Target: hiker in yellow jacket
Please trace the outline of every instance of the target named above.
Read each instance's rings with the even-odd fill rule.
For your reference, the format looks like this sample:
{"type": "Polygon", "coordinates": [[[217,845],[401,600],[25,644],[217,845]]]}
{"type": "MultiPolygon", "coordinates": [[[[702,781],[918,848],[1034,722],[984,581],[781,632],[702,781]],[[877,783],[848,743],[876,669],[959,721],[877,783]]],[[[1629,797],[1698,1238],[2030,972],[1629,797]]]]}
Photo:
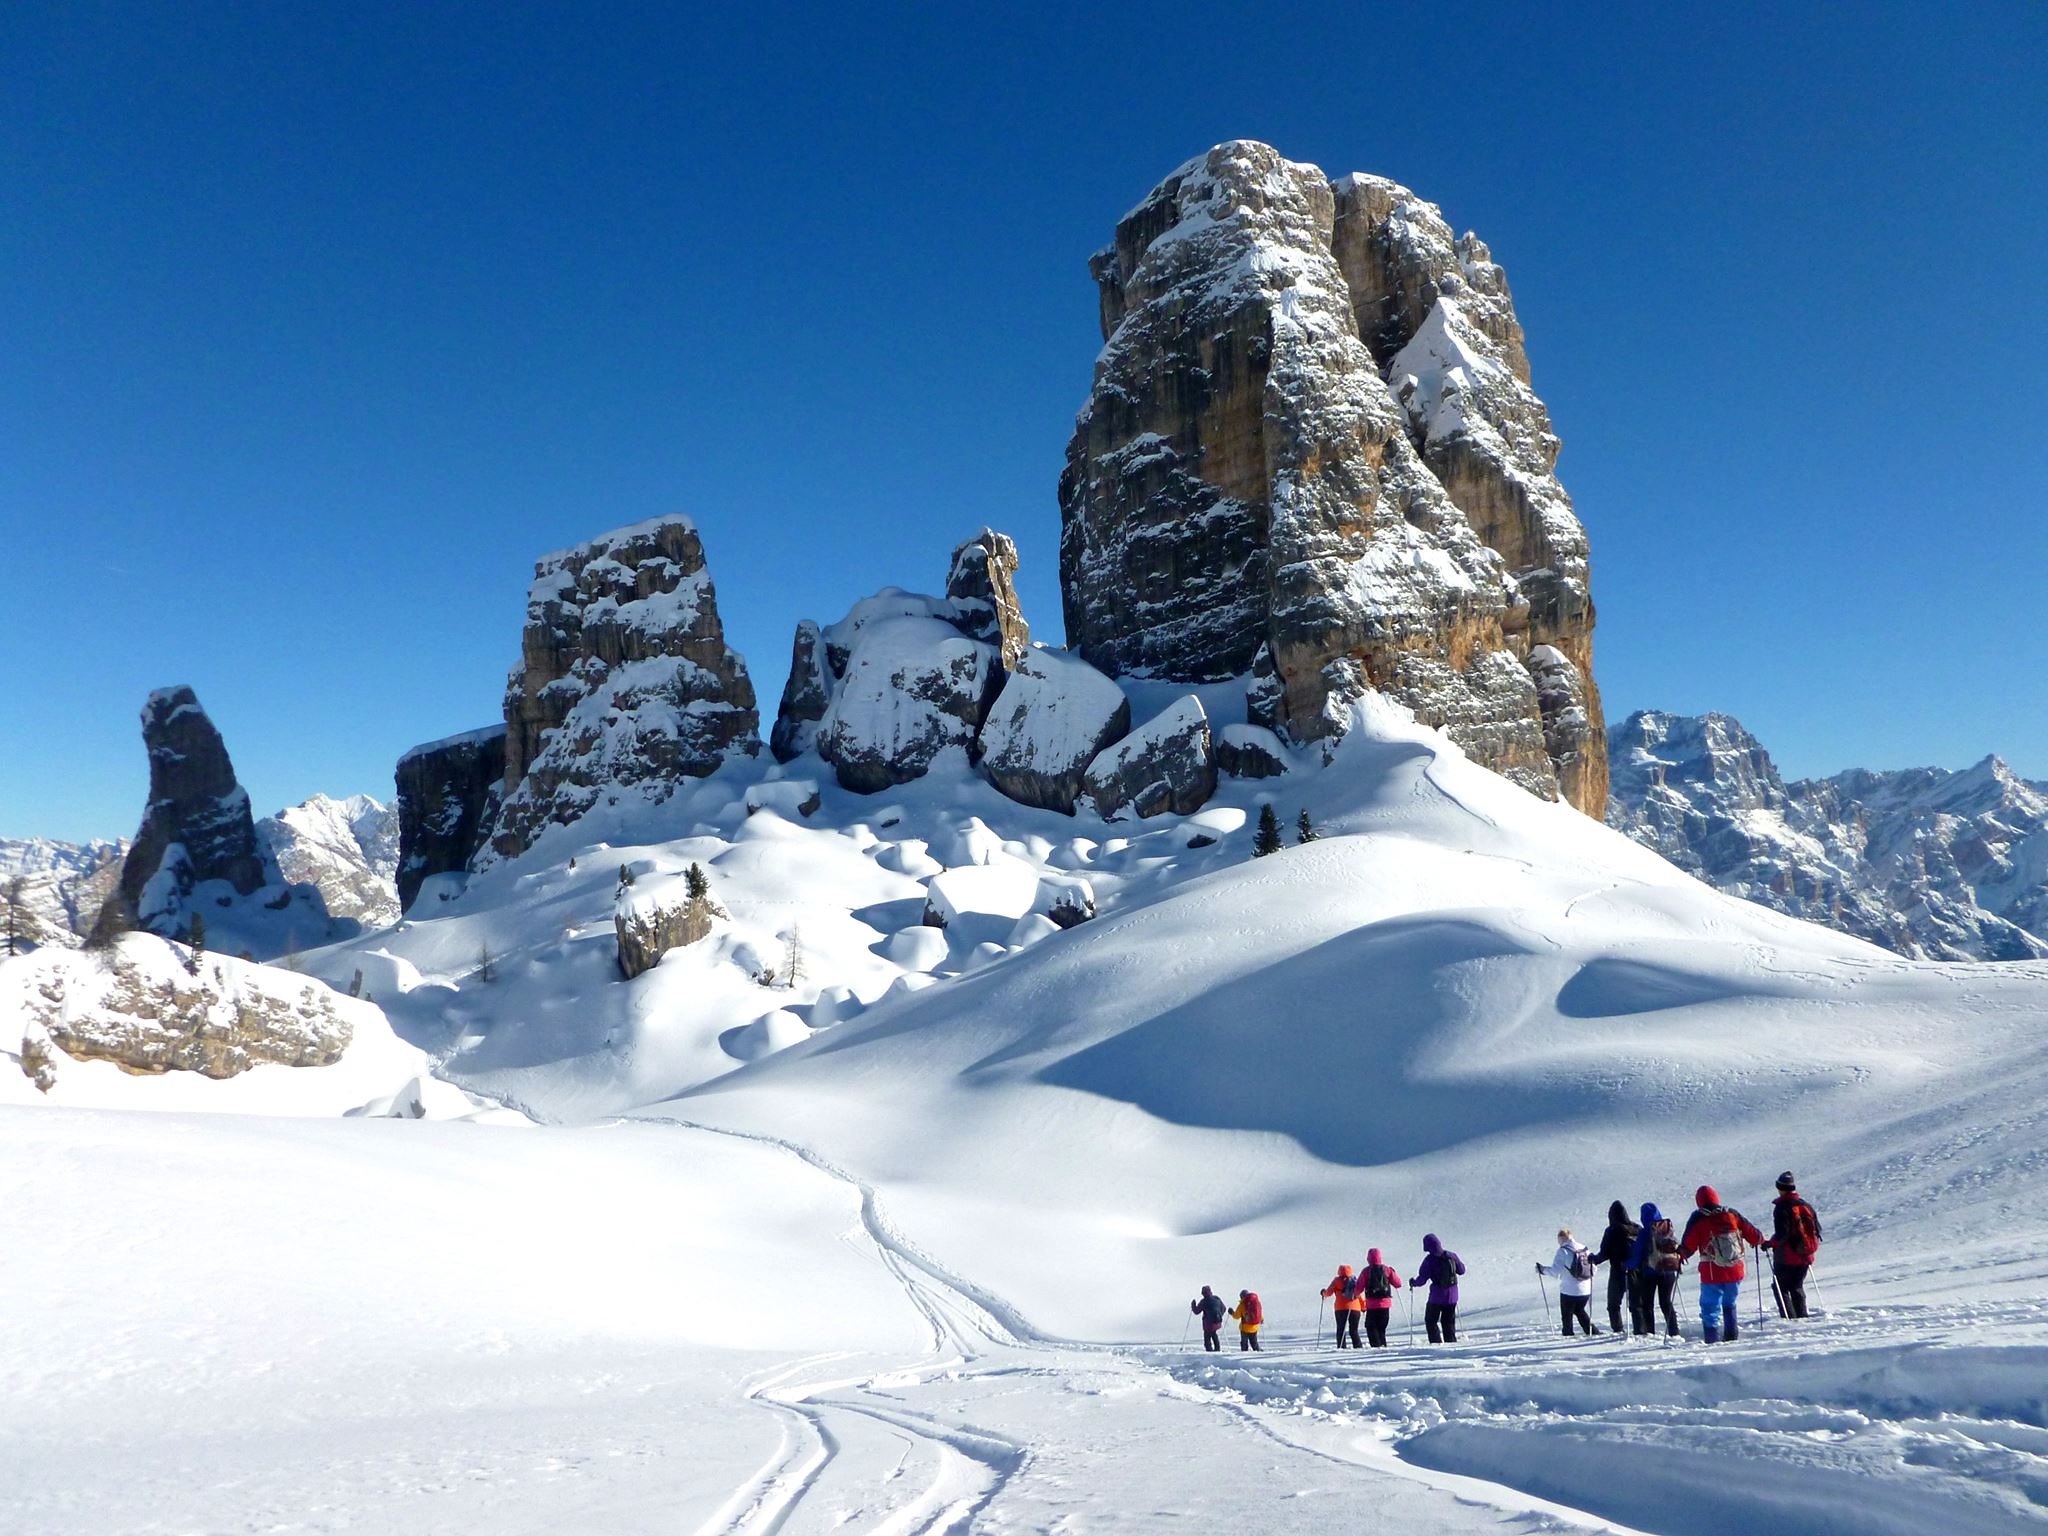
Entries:
{"type": "Polygon", "coordinates": [[[1239,1320],[1241,1351],[1261,1351],[1258,1335],[1263,1322],[1263,1312],[1262,1305],[1256,1293],[1244,1289],[1240,1294],[1238,1305],[1229,1309],[1229,1315],[1239,1320]]]}

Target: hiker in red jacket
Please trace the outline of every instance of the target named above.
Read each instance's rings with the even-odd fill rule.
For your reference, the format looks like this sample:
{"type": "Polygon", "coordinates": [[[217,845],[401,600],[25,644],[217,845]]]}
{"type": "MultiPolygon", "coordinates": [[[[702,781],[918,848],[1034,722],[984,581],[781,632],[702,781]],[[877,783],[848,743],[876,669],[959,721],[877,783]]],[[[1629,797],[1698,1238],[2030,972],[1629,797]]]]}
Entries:
{"type": "Polygon", "coordinates": [[[1786,1317],[1801,1319],[1808,1317],[1805,1282],[1821,1241],[1821,1228],[1815,1208],[1798,1194],[1793,1173],[1789,1170],[1780,1174],[1775,1184],[1779,1192],[1774,1203],[1774,1233],[1761,1247],[1772,1254],[1773,1269],[1786,1317]]]}
{"type": "Polygon", "coordinates": [[[1738,1304],[1740,1284],[1746,1273],[1742,1245],[1758,1246],[1763,1240],[1761,1232],[1737,1211],[1722,1205],[1713,1186],[1703,1185],[1696,1190],[1697,1208],[1688,1221],[1679,1249],[1681,1257],[1700,1255],[1700,1305],[1704,1342],[1735,1341],[1738,1336],[1738,1304]]]}

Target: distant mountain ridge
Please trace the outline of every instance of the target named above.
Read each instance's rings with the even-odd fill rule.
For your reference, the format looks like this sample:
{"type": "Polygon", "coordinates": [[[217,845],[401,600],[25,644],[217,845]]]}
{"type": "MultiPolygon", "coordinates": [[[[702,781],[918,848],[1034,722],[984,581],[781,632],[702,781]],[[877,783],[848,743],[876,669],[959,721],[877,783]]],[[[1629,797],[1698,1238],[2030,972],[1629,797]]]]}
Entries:
{"type": "Polygon", "coordinates": [[[1717,712],[1693,717],[1641,710],[1609,731],[1610,824],[1722,891],[1871,940],[1908,957],[1953,960],[2016,960],[2048,957],[2048,786],[2021,778],[1994,755],[1966,769],[1846,770],[1825,779],[1785,781],[1763,745],[1734,718],[1717,712]]]}

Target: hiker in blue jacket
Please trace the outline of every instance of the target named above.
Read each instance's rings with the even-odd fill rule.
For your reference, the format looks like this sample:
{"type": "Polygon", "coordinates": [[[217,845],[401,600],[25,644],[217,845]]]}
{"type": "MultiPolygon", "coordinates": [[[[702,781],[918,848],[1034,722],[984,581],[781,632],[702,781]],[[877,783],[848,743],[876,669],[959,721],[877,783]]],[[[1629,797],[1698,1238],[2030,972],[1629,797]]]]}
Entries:
{"type": "Polygon", "coordinates": [[[1656,1311],[1661,1307],[1668,1336],[1678,1335],[1674,1296],[1683,1261],[1678,1237],[1671,1223],[1654,1202],[1645,1202],[1640,1209],[1640,1227],[1629,1257],[1631,1322],[1633,1334],[1648,1335],[1656,1333],[1656,1311]]]}

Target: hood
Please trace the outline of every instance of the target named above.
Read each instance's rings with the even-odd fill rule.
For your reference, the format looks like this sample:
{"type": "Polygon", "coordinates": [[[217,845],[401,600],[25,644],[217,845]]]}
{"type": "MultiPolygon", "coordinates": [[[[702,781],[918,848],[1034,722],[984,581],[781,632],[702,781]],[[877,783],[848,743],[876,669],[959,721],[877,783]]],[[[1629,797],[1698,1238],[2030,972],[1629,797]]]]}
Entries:
{"type": "Polygon", "coordinates": [[[1212,1295],[1211,1287],[1206,1285],[1201,1288],[1201,1295],[1206,1298],[1212,1295]]]}
{"type": "Polygon", "coordinates": [[[1718,1194],[1712,1186],[1703,1184],[1696,1189],[1696,1202],[1701,1209],[1722,1204],[1718,1194]]]}
{"type": "Polygon", "coordinates": [[[1382,1251],[1376,1247],[1369,1250],[1367,1261],[1369,1265],[1378,1265],[1383,1264],[1382,1251]]]}
{"type": "Polygon", "coordinates": [[[1640,1209],[1640,1217],[1641,1225],[1646,1228],[1653,1225],[1664,1218],[1658,1206],[1653,1202],[1645,1202],[1640,1209]]]}
{"type": "Polygon", "coordinates": [[[1239,1294],[1241,1300],[1248,1299],[1252,1293],[1248,1290],[1241,1290],[1239,1294]]]}
{"type": "Polygon", "coordinates": [[[1425,1236],[1423,1243],[1424,1251],[1432,1254],[1440,1252],[1442,1248],[1441,1240],[1436,1235],[1432,1233],[1425,1236]]]}
{"type": "Polygon", "coordinates": [[[1352,1267],[1347,1264],[1340,1264],[1337,1273],[1340,1278],[1350,1277],[1353,1273],[1352,1267]]]}
{"type": "Polygon", "coordinates": [[[1626,1223],[1628,1219],[1625,1205],[1618,1199],[1611,1203],[1608,1214],[1609,1223],[1618,1226],[1626,1223]]]}

